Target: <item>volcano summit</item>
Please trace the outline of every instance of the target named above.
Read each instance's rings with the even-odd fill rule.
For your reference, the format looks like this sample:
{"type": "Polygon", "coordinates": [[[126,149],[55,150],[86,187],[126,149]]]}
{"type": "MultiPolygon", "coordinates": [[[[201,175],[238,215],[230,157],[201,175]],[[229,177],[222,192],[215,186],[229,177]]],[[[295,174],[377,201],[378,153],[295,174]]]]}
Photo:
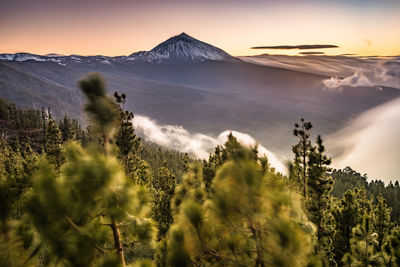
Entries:
{"type": "Polygon", "coordinates": [[[221,49],[196,39],[184,33],[170,38],[155,47],[149,51],[142,51],[131,54],[127,59],[137,61],[153,62],[176,61],[194,61],[217,60],[233,60],[233,57],[221,49]]]}

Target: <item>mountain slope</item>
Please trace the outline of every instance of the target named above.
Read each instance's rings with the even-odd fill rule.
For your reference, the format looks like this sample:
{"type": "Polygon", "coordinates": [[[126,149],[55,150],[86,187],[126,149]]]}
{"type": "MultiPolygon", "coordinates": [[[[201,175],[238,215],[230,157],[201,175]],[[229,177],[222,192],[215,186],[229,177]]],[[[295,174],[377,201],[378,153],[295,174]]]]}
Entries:
{"type": "Polygon", "coordinates": [[[23,107],[32,107],[38,109],[50,107],[56,117],[60,117],[64,114],[68,114],[74,117],[79,117],[80,113],[78,107],[82,104],[80,92],[76,89],[72,89],[68,87],[47,79],[42,76],[23,71],[13,67],[12,64],[4,63],[0,62],[0,97],[3,97],[23,107]]]}
{"type": "Polygon", "coordinates": [[[180,35],[174,36],[153,48],[152,50],[139,52],[131,54],[128,59],[137,61],[154,62],[177,61],[193,61],[216,60],[233,60],[234,58],[224,51],[216,47],[198,40],[182,32],[180,35]]]}
{"type": "MultiPolygon", "coordinates": [[[[207,134],[216,135],[228,129],[249,133],[270,149],[276,151],[287,150],[294,141],[291,135],[292,125],[302,117],[314,123],[316,132],[326,135],[336,131],[354,117],[371,108],[400,96],[400,90],[385,86],[351,87],[344,87],[339,90],[325,90],[323,81],[330,76],[255,64],[235,59],[221,50],[182,34],[171,38],[148,52],[139,52],[127,57],[110,57],[98,56],[86,57],[74,55],[70,56],[50,57],[58,61],[40,60],[15,60],[10,56],[0,62],[0,95],[21,105],[48,106],[58,111],[64,110],[76,117],[81,117],[82,100],[76,81],[89,72],[98,72],[105,77],[110,91],[126,92],[127,98],[126,107],[138,114],[148,116],[164,124],[182,125],[188,130],[207,134]],[[134,58],[145,58],[146,60],[131,60],[134,58]],[[222,60],[209,60],[213,58],[222,60]]],[[[43,55],[39,59],[47,59],[43,55]]]]}
{"type": "Polygon", "coordinates": [[[0,60],[4,61],[27,62],[25,61],[46,62],[52,62],[63,66],[67,65],[88,64],[95,65],[99,63],[105,65],[111,65],[114,63],[118,63],[127,61],[154,63],[177,62],[199,62],[208,60],[217,61],[222,61],[226,60],[231,61],[240,61],[240,59],[233,57],[221,49],[207,43],[198,40],[182,32],[180,35],[176,35],[161,43],[149,51],[143,51],[132,53],[131,55],[127,56],[108,57],[99,55],[97,56],[86,56],[72,55],[68,56],[49,54],[51,55],[38,55],[27,53],[5,54],[0,54],[0,60]]]}

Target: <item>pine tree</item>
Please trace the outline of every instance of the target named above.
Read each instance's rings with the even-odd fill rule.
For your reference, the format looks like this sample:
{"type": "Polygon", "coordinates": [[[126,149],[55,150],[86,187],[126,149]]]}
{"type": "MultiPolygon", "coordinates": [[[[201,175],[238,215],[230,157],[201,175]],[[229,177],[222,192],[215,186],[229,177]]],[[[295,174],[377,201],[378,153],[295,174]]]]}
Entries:
{"type": "Polygon", "coordinates": [[[331,213],[331,202],[330,193],[333,187],[333,182],[331,178],[328,174],[329,168],[331,161],[326,155],[321,136],[318,136],[314,146],[310,140],[310,131],[312,128],[312,124],[301,119],[301,124],[295,124],[295,128],[293,132],[294,136],[299,137],[299,142],[291,148],[295,156],[293,162],[289,164],[289,175],[288,184],[290,189],[294,189],[302,192],[304,204],[310,221],[313,222],[316,228],[316,236],[317,242],[315,248],[315,253],[327,264],[334,264],[333,253],[333,246],[332,237],[334,234],[334,219],[331,213]]]}
{"type": "MultiPolygon", "coordinates": [[[[176,187],[174,196],[171,203],[171,208],[174,219],[180,218],[180,213],[183,205],[190,200],[191,202],[201,206],[205,201],[209,194],[207,191],[204,180],[202,176],[203,172],[200,163],[194,163],[189,166],[188,172],[184,176],[182,183],[176,187]]],[[[184,235],[179,228],[177,219],[174,223],[174,227],[179,229],[178,230],[169,228],[170,229],[168,235],[163,238],[159,243],[155,255],[155,262],[157,266],[189,266],[191,263],[188,253],[183,249],[183,241],[184,235]]]]}
{"type": "Polygon", "coordinates": [[[311,147],[310,135],[309,131],[311,130],[312,126],[311,122],[306,122],[302,117],[300,125],[295,122],[295,128],[293,131],[294,136],[299,137],[299,142],[291,148],[295,156],[293,170],[296,174],[295,177],[301,188],[303,195],[304,199],[308,198],[307,197],[308,173],[307,174],[308,164],[308,159],[311,147]]]}
{"type": "Polygon", "coordinates": [[[119,104],[120,120],[118,130],[116,136],[116,143],[119,149],[120,156],[125,168],[127,175],[133,174],[131,175],[134,176],[134,171],[135,165],[140,164],[141,160],[138,155],[142,147],[140,139],[135,133],[132,121],[133,121],[134,117],[133,113],[127,110],[124,110],[124,106],[126,99],[125,93],[120,95],[116,92],[114,94],[117,104],[119,104]]]}
{"type": "Polygon", "coordinates": [[[372,223],[370,218],[364,215],[362,223],[357,225],[353,230],[353,237],[350,241],[351,245],[350,250],[344,256],[342,260],[345,266],[364,267],[380,266],[384,266],[384,260],[383,255],[377,252],[376,248],[379,244],[377,238],[378,237],[377,233],[373,232],[372,223]]]}
{"type": "Polygon", "coordinates": [[[1,236],[5,236],[6,241],[9,237],[9,226],[8,221],[12,212],[13,208],[13,205],[16,199],[16,195],[13,189],[13,181],[10,180],[12,179],[8,179],[1,176],[0,181],[0,222],[1,230],[0,228],[1,236]]]}
{"type": "MultiPolygon", "coordinates": [[[[78,130],[73,120],[71,122],[71,119],[66,115],[65,114],[62,120],[60,120],[59,127],[62,137],[62,141],[65,142],[69,140],[77,140],[77,132],[78,130]]],[[[77,122],[76,119],[75,122],[77,122]]]]}
{"type": "Polygon", "coordinates": [[[51,113],[49,113],[49,116],[46,129],[45,148],[46,155],[47,155],[51,163],[55,164],[58,168],[60,167],[63,161],[63,154],[61,146],[62,140],[61,133],[56,123],[51,116],[51,113]]]}
{"type": "Polygon", "coordinates": [[[22,155],[19,149],[14,149],[3,140],[0,139],[0,181],[2,184],[2,205],[1,212],[5,214],[0,217],[4,218],[4,224],[12,211],[15,213],[19,213],[19,209],[20,203],[19,199],[26,189],[30,187],[30,177],[33,167],[30,162],[30,158],[25,159],[22,155]]]}
{"type": "Polygon", "coordinates": [[[125,265],[123,242],[133,244],[141,241],[151,241],[152,223],[146,216],[148,212],[148,193],[143,187],[134,184],[126,178],[122,167],[112,152],[110,145],[113,129],[118,119],[115,105],[106,95],[105,87],[99,75],[91,74],[80,82],[82,89],[88,100],[85,108],[93,122],[95,129],[99,131],[103,139],[104,149],[93,148],[84,150],[78,144],[72,143],[66,147],[66,162],[59,175],[54,172],[44,160],[35,176],[33,189],[27,201],[28,214],[43,243],[47,246],[56,260],[75,266],[87,266],[101,263],[107,266],[125,265]],[[112,248],[115,254],[106,253],[112,248]]]}
{"type": "MultiPolygon", "coordinates": [[[[171,201],[171,211],[173,218],[177,218],[179,216],[181,205],[185,203],[189,199],[200,205],[204,203],[207,194],[205,185],[203,181],[201,164],[197,163],[194,163],[188,167],[188,172],[184,175],[182,183],[176,187],[174,196],[171,201]]],[[[170,266],[175,264],[177,266],[185,266],[190,265],[190,261],[186,252],[182,249],[181,245],[183,245],[181,241],[182,233],[178,232],[172,232],[171,227],[169,227],[169,234],[159,241],[155,255],[155,262],[157,266],[170,266]],[[180,244],[179,245],[175,243],[176,241],[180,244]],[[179,238],[179,240],[175,240],[175,238],[179,238]]],[[[175,228],[177,224],[175,220],[175,228]]]]}
{"type": "Polygon", "coordinates": [[[207,197],[207,192],[206,181],[204,181],[202,167],[199,163],[194,163],[189,166],[189,170],[185,175],[183,180],[181,184],[176,187],[174,196],[172,200],[172,212],[176,217],[182,204],[186,199],[190,199],[201,205],[203,204],[207,197]]]}
{"type": "Polygon", "coordinates": [[[105,155],[95,150],[91,151],[85,151],[76,144],[70,144],[67,148],[67,157],[66,162],[59,177],[44,162],[35,176],[34,182],[34,189],[28,200],[28,212],[35,228],[37,229],[44,243],[51,248],[51,253],[61,260],[65,260],[76,266],[86,266],[99,259],[105,259],[101,256],[112,246],[120,258],[120,263],[124,264],[123,242],[135,242],[150,239],[151,222],[144,217],[147,211],[146,204],[148,200],[147,192],[142,188],[134,185],[127,180],[121,167],[115,157],[105,155]],[[121,230],[127,235],[121,236],[121,230]]]}
{"type": "Polygon", "coordinates": [[[84,136],[85,133],[84,132],[79,123],[76,119],[72,119],[71,126],[71,138],[72,140],[76,140],[82,143],[84,136]]]}
{"type": "Polygon", "coordinates": [[[47,127],[47,123],[48,115],[43,107],[42,106],[41,113],[41,119],[42,125],[41,125],[43,132],[44,140],[44,144],[46,140],[45,141],[47,127]]]}
{"type": "Polygon", "coordinates": [[[352,236],[352,230],[360,221],[360,216],[358,210],[356,199],[354,192],[347,191],[344,195],[342,200],[336,204],[333,213],[335,219],[336,229],[334,237],[334,242],[335,262],[340,263],[342,258],[346,252],[350,250],[350,240],[352,236]]]}
{"type": "Polygon", "coordinates": [[[101,134],[97,131],[96,130],[92,125],[88,125],[85,130],[85,134],[83,138],[82,139],[82,144],[85,148],[86,147],[90,145],[104,145],[104,139],[101,134]]]}
{"type": "Polygon", "coordinates": [[[383,250],[385,254],[385,262],[387,267],[399,267],[400,265],[400,228],[398,225],[397,227],[392,229],[391,233],[387,237],[383,247],[383,250]]]}
{"type": "Polygon", "coordinates": [[[377,202],[373,211],[373,226],[378,236],[377,238],[378,244],[378,250],[379,252],[382,248],[387,235],[390,231],[392,226],[392,224],[390,221],[390,217],[391,209],[387,207],[387,203],[385,199],[380,195],[379,195],[377,199],[377,202]]]}
{"type": "Polygon", "coordinates": [[[153,217],[157,224],[158,232],[158,238],[159,240],[164,237],[173,221],[172,213],[171,208],[171,200],[174,195],[176,184],[176,178],[169,170],[166,166],[162,166],[159,171],[157,177],[155,177],[151,184],[152,186],[153,200],[152,211],[153,217]]]}
{"type": "Polygon", "coordinates": [[[16,227],[17,221],[21,216],[21,198],[30,186],[30,175],[34,169],[32,160],[35,159],[31,150],[32,155],[22,154],[19,149],[15,150],[8,145],[4,139],[0,139],[0,144],[0,266],[30,266],[29,256],[30,250],[24,250],[24,245],[30,242],[21,242],[22,238],[18,235],[16,227]]]}
{"type": "Polygon", "coordinates": [[[364,189],[357,189],[357,188],[353,191],[347,191],[343,196],[342,200],[337,202],[333,211],[333,215],[335,219],[335,223],[334,246],[335,262],[340,263],[343,257],[346,252],[350,251],[351,239],[353,236],[352,232],[353,228],[362,223],[364,217],[370,216],[371,210],[371,200],[367,198],[366,194],[364,189]]]}
{"type": "Polygon", "coordinates": [[[167,243],[162,246],[168,255],[159,258],[166,259],[167,266],[206,266],[210,265],[247,266],[303,266],[306,262],[311,249],[309,236],[300,225],[297,217],[301,209],[289,195],[281,178],[270,172],[264,177],[260,166],[254,158],[254,152],[242,147],[236,157],[222,165],[218,170],[212,184],[211,194],[209,199],[203,197],[205,193],[202,181],[200,172],[186,176],[183,184],[177,188],[175,200],[177,211],[174,217],[175,221],[168,234],[167,243]]]}
{"type": "Polygon", "coordinates": [[[326,259],[333,262],[332,247],[332,237],[334,233],[334,220],[331,214],[331,200],[330,195],[333,185],[332,178],[326,173],[329,169],[328,166],[331,161],[324,153],[325,149],[322,143],[322,139],[319,135],[317,138],[316,145],[311,147],[308,157],[308,167],[307,171],[308,177],[307,190],[308,197],[306,201],[306,207],[309,218],[316,226],[317,238],[318,243],[316,247],[317,253],[322,255],[326,259]]]}
{"type": "Polygon", "coordinates": [[[106,96],[106,88],[105,83],[102,77],[95,73],[91,73],[83,79],[79,81],[79,85],[88,100],[84,107],[84,108],[93,124],[94,130],[98,132],[103,139],[103,143],[106,147],[106,150],[109,144],[109,140],[110,136],[114,134],[115,129],[118,123],[118,110],[113,100],[106,96]]]}
{"type": "Polygon", "coordinates": [[[208,161],[203,161],[203,175],[206,189],[209,193],[211,189],[212,180],[214,179],[217,168],[222,165],[226,162],[234,159],[239,158],[250,151],[250,157],[255,160],[259,159],[257,155],[258,154],[257,147],[254,147],[247,151],[236,139],[231,132],[228,136],[227,140],[223,146],[217,146],[213,154],[210,154],[208,161]]]}

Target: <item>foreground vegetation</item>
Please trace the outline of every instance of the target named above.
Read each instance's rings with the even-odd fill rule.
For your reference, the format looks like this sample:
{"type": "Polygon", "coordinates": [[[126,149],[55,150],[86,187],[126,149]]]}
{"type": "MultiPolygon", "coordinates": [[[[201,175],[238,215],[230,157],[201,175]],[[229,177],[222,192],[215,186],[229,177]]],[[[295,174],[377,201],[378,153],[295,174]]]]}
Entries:
{"type": "Polygon", "coordinates": [[[76,120],[65,117],[57,122],[49,110],[20,109],[5,100],[0,100],[0,125],[2,134],[0,144],[0,266],[122,266],[126,265],[153,266],[400,266],[400,183],[385,185],[380,181],[367,182],[366,177],[348,167],[343,170],[332,170],[320,136],[314,143],[310,139],[311,123],[302,120],[295,126],[294,135],[299,141],[292,148],[294,155],[287,176],[278,173],[270,166],[267,158],[258,154],[256,147],[243,147],[231,134],[224,146],[218,146],[206,161],[193,160],[186,155],[141,142],[132,125],[133,113],[124,109],[125,95],[116,93],[112,98],[108,97],[101,77],[93,73],[79,82],[86,99],[85,109],[91,124],[84,130],[76,120]]]}

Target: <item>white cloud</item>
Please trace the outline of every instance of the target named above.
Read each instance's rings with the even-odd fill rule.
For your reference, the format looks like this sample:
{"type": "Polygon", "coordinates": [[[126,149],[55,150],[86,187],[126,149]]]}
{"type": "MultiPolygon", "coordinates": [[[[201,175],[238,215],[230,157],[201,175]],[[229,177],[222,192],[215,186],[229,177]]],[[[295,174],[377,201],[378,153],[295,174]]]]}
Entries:
{"type": "Polygon", "coordinates": [[[336,155],[333,158],[334,167],[339,168],[343,168],[346,166],[350,166],[357,171],[368,174],[369,178],[376,179],[380,179],[386,182],[400,179],[400,98],[368,111],[362,114],[352,123],[329,138],[327,144],[328,151],[334,151],[336,155]]]}
{"type": "Polygon", "coordinates": [[[135,115],[134,121],[134,125],[138,132],[142,134],[146,140],[150,141],[157,144],[195,155],[196,157],[204,159],[208,157],[209,153],[219,143],[216,139],[203,134],[191,134],[181,126],[169,125],[159,125],[156,121],[144,116],[135,115]]]}
{"type": "Polygon", "coordinates": [[[390,85],[400,88],[400,59],[398,58],[393,58],[395,59],[382,60],[377,62],[376,66],[374,74],[375,74],[375,77],[383,81],[390,81],[393,83],[390,85]]]}
{"type": "Polygon", "coordinates": [[[370,87],[374,86],[374,83],[369,80],[361,71],[356,71],[353,75],[345,78],[341,79],[337,77],[332,77],[328,79],[323,80],[323,85],[324,83],[325,88],[332,89],[340,88],[344,86],[358,87],[359,86],[370,87]]]}
{"type": "MultiPolygon", "coordinates": [[[[159,125],[156,121],[144,116],[139,115],[135,115],[134,122],[135,129],[147,140],[157,144],[183,152],[191,154],[200,159],[207,159],[209,155],[217,145],[222,145],[227,141],[227,137],[231,131],[239,142],[246,146],[253,146],[259,143],[248,134],[231,130],[227,130],[223,132],[216,138],[200,133],[191,133],[181,126],[173,125],[159,125]]],[[[271,166],[275,168],[278,172],[286,173],[286,168],[276,155],[261,145],[258,145],[259,156],[266,155],[270,162],[271,166]]]]}

